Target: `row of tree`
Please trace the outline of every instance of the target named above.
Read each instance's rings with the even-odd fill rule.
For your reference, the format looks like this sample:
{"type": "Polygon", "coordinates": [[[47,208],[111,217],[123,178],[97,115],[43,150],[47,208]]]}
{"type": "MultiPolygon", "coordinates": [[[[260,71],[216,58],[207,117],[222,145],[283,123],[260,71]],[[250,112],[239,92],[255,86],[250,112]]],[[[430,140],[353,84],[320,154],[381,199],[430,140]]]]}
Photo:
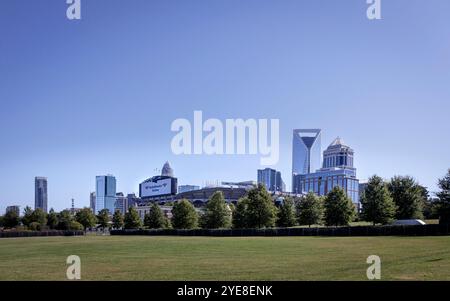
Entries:
{"type": "Polygon", "coordinates": [[[441,223],[449,223],[450,193],[450,171],[449,169],[447,175],[438,181],[438,185],[441,191],[436,194],[437,199],[431,199],[429,198],[427,189],[417,183],[413,178],[408,176],[404,177],[399,176],[392,178],[390,182],[384,182],[382,178],[375,176],[371,177],[362,195],[361,202],[362,208],[361,219],[376,224],[387,224],[396,219],[421,219],[425,217],[438,217],[441,223]]]}
{"type": "MultiPolygon", "coordinates": [[[[24,216],[20,219],[15,212],[11,211],[0,219],[2,226],[9,228],[17,227],[20,223],[32,230],[54,229],[69,230],[85,230],[92,227],[123,229],[137,229],[143,227],[153,229],[165,228],[188,229],[201,227],[206,229],[229,228],[262,228],[278,226],[283,227],[291,227],[297,225],[306,225],[323,224],[327,226],[338,226],[347,225],[354,220],[357,215],[356,209],[351,201],[340,187],[334,187],[325,197],[318,197],[312,192],[299,199],[285,198],[280,206],[276,207],[270,195],[263,185],[259,185],[238,201],[237,205],[227,204],[221,191],[214,193],[206,205],[205,209],[200,215],[188,200],[180,200],[173,205],[171,220],[166,216],[157,204],[153,204],[142,222],[136,209],[131,206],[123,216],[119,210],[114,213],[111,220],[108,210],[102,210],[96,215],[88,208],[84,208],[73,215],[67,210],[57,213],[52,210],[47,214],[40,209],[32,210],[27,206],[24,211],[24,216]]],[[[427,190],[410,177],[395,177],[387,183],[377,176],[373,176],[369,180],[361,198],[362,210],[359,219],[376,224],[387,224],[396,219],[409,219],[422,218],[428,194],[427,190]]],[[[438,198],[433,205],[433,210],[440,219],[440,223],[450,223],[450,168],[447,175],[439,181],[440,192],[436,194],[438,198]]]]}
{"type": "MultiPolygon", "coordinates": [[[[51,209],[48,214],[39,208],[33,210],[27,206],[22,217],[18,216],[17,212],[13,211],[8,211],[4,216],[0,217],[0,226],[7,228],[20,228],[37,231],[50,230],[84,230],[91,229],[96,227],[105,229],[110,227],[110,218],[108,210],[105,209],[100,211],[96,216],[90,208],[84,208],[78,211],[74,214],[69,210],[64,210],[58,213],[51,209]]],[[[131,213],[138,214],[135,210],[131,213]]]]}

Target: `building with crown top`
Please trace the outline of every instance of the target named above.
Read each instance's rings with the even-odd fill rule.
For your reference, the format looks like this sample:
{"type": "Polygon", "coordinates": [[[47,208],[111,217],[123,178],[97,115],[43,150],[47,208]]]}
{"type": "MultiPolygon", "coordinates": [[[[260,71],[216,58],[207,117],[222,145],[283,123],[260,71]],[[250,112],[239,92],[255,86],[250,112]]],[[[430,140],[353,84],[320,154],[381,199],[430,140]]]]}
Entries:
{"type": "Polygon", "coordinates": [[[356,169],[353,164],[354,162],[354,153],[353,149],[346,145],[340,137],[337,137],[328,147],[323,153],[323,160],[322,167],[314,172],[306,174],[294,174],[293,179],[293,186],[296,189],[294,193],[303,193],[313,192],[320,196],[326,195],[330,191],[336,186],[338,186],[342,188],[358,209],[360,208],[359,201],[359,181],[356,176],[356,169]]]}

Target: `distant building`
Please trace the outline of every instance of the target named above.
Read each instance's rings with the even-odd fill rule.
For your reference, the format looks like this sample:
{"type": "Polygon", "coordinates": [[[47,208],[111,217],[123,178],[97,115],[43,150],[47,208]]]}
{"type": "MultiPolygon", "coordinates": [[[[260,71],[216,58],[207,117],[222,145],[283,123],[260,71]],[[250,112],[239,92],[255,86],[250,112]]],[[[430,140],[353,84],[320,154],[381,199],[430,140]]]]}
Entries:
{"type": "Polygon", "coordinates": [[[264,168],[266,169],[261,169],[257,171],[257,179],[258,183],[263,183],[268,191],[277,192],[281,192],[285,190],[285,185],[282,179],[281,174],[280,172],[270,168],[264,168]]]}
{"type": "MultiPolygon", "coordinates": [[[[137,206],[135,207],[141,220],[144,221],[145,215],[149,213],[151,208],[151,205],[153,204],[143,204],[139,206],[137,206]]],[[[164,215],[168,218],[172,218],[172,213],[171,211],[173,207],[171,206],[167,206],[161,205],[159,206],[164,215]]]]}
{"type": "Polygon", "coordinates": [[[366,182],[359,183],[359,193],[360,199],[361,199],[365,190],[368,185],[369,184],[365,181],[366,182]]]}
{"type": "Polygon", "coordinates": [[[321,165],[321,129],[295,129],[293,132],[292,166],[292,191],[296,192],[300,191],[300,187],[295,186],[297,182],[293,181],[294,176],[308,174],[316,171],[321,165]]]}
{"type": "Polygon", "coordinates": [[[39,208],[43,210],[45,212],[47,212],[48,201],[47,182],[47,178],[45,177],[35,177],[35,209],[39,208]]]}
{"type": "Polygon", "coordinates": [[[131,207],[136,205],[137,204],[142,200],[134,194],[136,193],[131,193],[127,195],[127,203],[128,207],[127,209],[131,207]]]}
{"type": "Polygon", "coordinates": [[[326,194],[336,186],[341,187],[358,209],[359,207],[359,181],[356,177],[356,168],[353,167],[353,158],[354,150],[347,146],[338,136],[324,152],[324,160],[322,168],[313,173],[295,175],[293,181],[293,186],[297,189],[296,193],[307,193],[311,191],[321,196],[326,194]]]}
{"type": "Polygon", "coordinates": [[[90,207],[93,213],[95,214],[97,213],[96,210],[96,194],[95,192],[91,192],[90,195],[90,207]]]}
{"type": "Polygon", "coordinates": [[[20,206],[18,205],[11,205],[13,206],[8,206],[6,209],[6,213],[10,212],[14,212],[18,215],[16,216],[20,216],[20,206]]]}
{"type": "Polygon", "coordinates": [[[238,188],[249,189],[253,188],[257,186],[257,182],[253,181],[242,181],[238,182],[221,182],[221,185],[212,186],[208,186],[204,188],[217,187],[221,187],[238,188]]]}
{"type": "Polygon", "coordinates": [[[128,209],[128,198],[124,196],[125,195],[122,192],[116,193],[116,198],[114,212],[117,210],[118,210],[122,213],[120,214],[125,214],[128,209]]]}
{"type": "Polygon", "coordinates": [[[110,174],[105,176],[96,176],[96,201],[95,208],[97,212],[104,209],[108,209],[110,214],[114,213],[116,198],[116,178],[110,174]]]}
{"type": "Polygon", "coordinates": [[[200,186],[192,185],[179,185],[178,188],[178,193],[181,193],[190,191],[199,190],[200,188],[200,186]]]}
{"type": "Polygon", "coordinates": [[[82,208],[78,208],[73,207],[69,208],[66,208],[65,211],[67,211],[72,215],[74,215],[78,212],[82,210],[82,208]]]}
{"type": "MultiPolygon", "coordinates": [[[[244,188],[242,187],[229,187],[223,186],[225,187],[206,187],[198,190],[185,192],[177,194],[175,199],[178,200],[183,199],[187,199],[197,207],[204,206],[215,192],[220,191],[224,194],[224,198],[226,202],[231,203],[237,203],[238,200],[247,194],[249,187],[244,188]]],[[[255,186],[251,186],[252,188],[255,186]]]]}

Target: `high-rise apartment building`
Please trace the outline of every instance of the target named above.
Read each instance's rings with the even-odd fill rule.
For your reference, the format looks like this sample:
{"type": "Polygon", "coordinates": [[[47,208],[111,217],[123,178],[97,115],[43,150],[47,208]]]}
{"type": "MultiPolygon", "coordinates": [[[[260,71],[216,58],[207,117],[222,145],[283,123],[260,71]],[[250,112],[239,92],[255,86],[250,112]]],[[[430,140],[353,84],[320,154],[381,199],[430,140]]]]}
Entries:
{"type": "Polygon", "coordinates": [[[95,192],[91,192],[90,195],[90,207],[93,213],[95,214],[97,213],[96,208],[96,194],[95,192]]]}
{"type": "Polygon", "coordinates": [[[35,209],[39,208],[43,210],[45,212],[47,212],[48,201],[47,182],[47,178],[45,177],[35,177],[35,209]]]}

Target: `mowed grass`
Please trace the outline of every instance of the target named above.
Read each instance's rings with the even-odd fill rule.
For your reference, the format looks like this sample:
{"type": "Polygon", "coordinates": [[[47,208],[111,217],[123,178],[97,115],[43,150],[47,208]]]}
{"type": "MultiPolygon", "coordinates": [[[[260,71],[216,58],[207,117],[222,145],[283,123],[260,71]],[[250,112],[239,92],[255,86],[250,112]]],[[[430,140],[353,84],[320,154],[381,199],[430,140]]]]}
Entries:
{"type": "Polygon", "coordinates": [[[80,255],[82,265],[81,272],[82,280],[366,280],[367,259],[368,255],[379,255],[382,261],[382,280],[450,280],[450,237],[231,237],[227,238],[211,237],[189,237],[115,236],[88,236],[84,237],[48,237],[0,239],[0,280],[66,280],[66,258],[70,255],[80,255]]]}

